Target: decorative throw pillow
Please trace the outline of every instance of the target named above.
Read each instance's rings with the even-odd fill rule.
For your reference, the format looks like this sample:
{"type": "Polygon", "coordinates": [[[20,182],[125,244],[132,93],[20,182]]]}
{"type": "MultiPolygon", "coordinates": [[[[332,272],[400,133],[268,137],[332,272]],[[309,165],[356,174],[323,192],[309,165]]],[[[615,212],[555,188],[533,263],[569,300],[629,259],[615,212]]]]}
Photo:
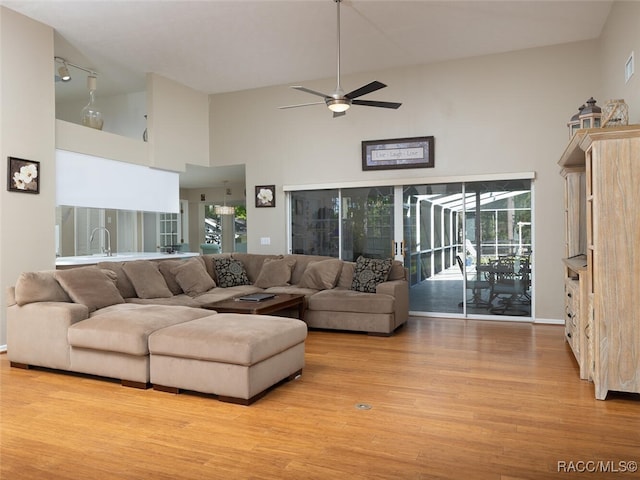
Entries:
{"type": "Polygon", "coordinates": [[[179,259],[172,259],[170,260],[163,260],[158,262],[158,268],[161,274],[162,274],[169,289],[174,295],[178,295],[183,293],[183,290],[176,280],[176,276],[173,269],[183,264],[185,260],[179,259]]]}
{"type": "Polygon", "coordinates": [[[375,293],[377,285],[387,280],[393,259],[377,259],[367,258],[360,256],[356,261],[351,288],[353,290],[362,292],[375,293]]]}
{"type": "Polygon", "coordinates": [[[136,297],[135,289],[123,269],[124,262],[113,262],[105,261],[97,263],[97,267],[102,269],[115,271],[117,278],[116,286],[124,299],[136,297]]]}
{"type": "Polygon", "coordinates": [[[229,287],[243,285],[249,285],[250,283],[243,265],[241,262],[232,258],[214,258],[215,268],[219,286],[224,288],[229,287]]]}
{"type": "Polygon", "coordinates": [[[405,280],[405,268],[402,262],[394,260],[388,276],[388,281],[395,280],[405,280]]]}
{"type": "Polygon", "coordinates": [[[168,298],[174,296],[168,287],[166,282],[155,263],[147,260],[139,260],[124,263],[123,269],[133,285],[138,297],[143,299],[154,298],[168,298]]]}
{"type": "Polygon", "coordinates": [[[15,295],[16,303],[21,306],[30,303],[49,301],[58,302],[67,302],[72,301],[55,277],[55,271],[30,272],[24,272],[17,279],[15,287],[15,295]]]}
{"type": "Polygon", "coordinates": [[[321,290],[334,288],[342,271],[343,261],[339,259],[328,259],[309,263],[306,268],[300,280],[299,285],[301,287],[321,290]]]}
{"type": "Polygon", "coordinates": [[[74,302],[87,306],[90,312],[107,306],[124,303],[124,300],[116,287],[117,274],[113,271],[100,269],[96,267],[83,267],[56,271],[55,277],[69,296],[74,302]]]}
{"type": "Polygon", "coordinates": [[[288,286],[290,281],[292,272],[296,262],[296,258],[278,259],[274,259],[266,258],[263,263],[259,274],[254,284],[256,286],[260,288],[267,288],[277,286],[288,286]]]}
{"type": "Polygon", "coordinates": [[[207,272],[204,262],[195,257],[186,261],[181,262],[181,265],[177,266],[172,269],[176,281],[184,292],[190,296],[195,296],[208,291],[217,286],[214,281],[207,272]]]}

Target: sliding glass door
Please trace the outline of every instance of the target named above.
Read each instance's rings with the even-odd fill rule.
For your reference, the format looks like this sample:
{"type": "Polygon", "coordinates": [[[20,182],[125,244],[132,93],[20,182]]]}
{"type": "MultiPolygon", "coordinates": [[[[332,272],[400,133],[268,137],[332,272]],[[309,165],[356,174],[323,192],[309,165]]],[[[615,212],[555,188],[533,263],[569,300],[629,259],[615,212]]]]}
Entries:
{"type": "Polygon", "coordinates": [[[442,314],[456,316],[482,315],[531,316],[531,253],[531,181],[527,179],[440,184],[343,188],[320,190],[292,191],[290,195],[290,252],[331,256],[354,262],[360,255],[373,258],[394,258],[402,260],[409,272],[410,288],[410,309],[413,313],[442,314]]]}
{"type": "Polygon", "coordinates": [[[531,316],[531,186],[528,180],[494,181],[431,185],[413,185],[404,187],[403,201],[405,212],[405,242],[409,246],[404,265],[409,269],[411,285],[410,310],[416,312],[473,315],[531,316]]]}

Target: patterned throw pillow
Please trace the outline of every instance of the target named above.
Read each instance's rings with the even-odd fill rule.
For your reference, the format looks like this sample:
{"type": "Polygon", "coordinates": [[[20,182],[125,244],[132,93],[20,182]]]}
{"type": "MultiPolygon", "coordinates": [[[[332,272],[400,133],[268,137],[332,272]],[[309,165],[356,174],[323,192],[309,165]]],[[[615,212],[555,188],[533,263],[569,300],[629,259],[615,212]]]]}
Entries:
{"type": "Polygon", "coordinates": [[[377,285],[387,280],[393,261],[392,259],[378,259],[366,258],[361,256],[357,258],[352,283],[351,290],[370,293],[375,293],[377,285]]]}
{"type": "Polygon", "coordinates": [[[244,266],[240,261],[230,258],[214,258],[218,286],[225,288],[228,287],[251,284],[247,276],[244,266]]]}

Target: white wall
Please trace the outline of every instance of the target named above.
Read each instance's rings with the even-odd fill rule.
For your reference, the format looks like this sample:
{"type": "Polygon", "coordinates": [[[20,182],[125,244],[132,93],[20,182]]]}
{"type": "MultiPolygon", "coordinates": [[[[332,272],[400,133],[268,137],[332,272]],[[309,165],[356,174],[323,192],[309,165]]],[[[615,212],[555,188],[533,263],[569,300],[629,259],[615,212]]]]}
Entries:
{"type": "Polygon", "coordinates": [[[187,163],[195,165],[209,166],[209,111],[208,96],[204,93],[193,90],[156,74],[147,74],[147,107],[149,111],[147,120],[149,129],[150,165],[160,168],[184,171],[187,163]]]}
{"type": "Polygon", "coordinates": [[[2,181],[6,181],[8,155],[40,162],[40,191],[39,195],[8,192],[4,186],[0,191],[0,324],[0,345],[6,345],[6,305],[5,292],[23,271],[53,269],[55,262],[55,194],[54,89],[51,73],[53,69],[53,29],[5,8],[0,6],[0,98],[0,158],[2,181]]]}
{"type": "MultiPolygon", "coordinates": [[[[535,238],[536,272],[536,318],[563,319],[563,292],[561,259],[563,255],[562,183],[557,162],[568,140],[567,121],[590,96],[600,96],[602,88],[598,75],[583,75],[584,66],[593,63],[598,54],[597,42],[591,41],[380,72],[343,77],[343,86],[347,91],[376,79],[390,86],[373,94],[369,98],[404,102],[398,111],[353,106],[343,118],[333,119],[324,105],[279,111],[277,106],[310,100],[306,95],[283,86],[212,96],[212,165],[246,164],[247,194],[251,197],[255,185],[276,184],[278,199],[276,209],[256,209],[249,197],[247,202],[249,252],[280,253],[286,248],[286,218],[282,185],[367,181],[411,177],[428,182],[431,177],[534,171],[536,226],[535,238]],[[361,171],[361,140],[410,137],[434,134],[436,141],[435,168],[418,170],[361,171]],[[271,246],[260,246],[259,238],[271,237],[271,246]]],[[[331,91],[334,79],[306,83],[306,87],[319,91],[331,91]]]]}
{"type": "Polygon", "coordinates": [[[601,36],[600,46],[601,52],[599,58],[601,62],[599,66],[603,80],[605,98],[598,99],[600,105],[604,105],[606,100],[622,98],[629,106],[629,114],[631,123],[637,123],[640,119],[640,2],[615,2],[601,36]],[[634,52],[635,68],[636,72],[626,84],[624,78],[624,66],[631,52],[634,52]]]}

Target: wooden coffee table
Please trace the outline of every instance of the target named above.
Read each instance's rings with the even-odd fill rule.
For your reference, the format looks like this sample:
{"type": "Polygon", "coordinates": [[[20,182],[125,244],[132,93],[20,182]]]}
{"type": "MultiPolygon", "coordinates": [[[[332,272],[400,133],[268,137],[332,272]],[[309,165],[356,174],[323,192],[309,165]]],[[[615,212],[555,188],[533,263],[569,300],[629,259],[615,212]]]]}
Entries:
{"type": "Polygon", "coordinates": [[[298,309],[298,318],[303,321],[305,308],[304,301],[305,294],[277,294],[272,298],[260,301],[242,301],[237,298],[233,298],[202,305],[201,308],[212,310],[222,313],[259,314],[266,315],[297,307],[298,309]]]}

